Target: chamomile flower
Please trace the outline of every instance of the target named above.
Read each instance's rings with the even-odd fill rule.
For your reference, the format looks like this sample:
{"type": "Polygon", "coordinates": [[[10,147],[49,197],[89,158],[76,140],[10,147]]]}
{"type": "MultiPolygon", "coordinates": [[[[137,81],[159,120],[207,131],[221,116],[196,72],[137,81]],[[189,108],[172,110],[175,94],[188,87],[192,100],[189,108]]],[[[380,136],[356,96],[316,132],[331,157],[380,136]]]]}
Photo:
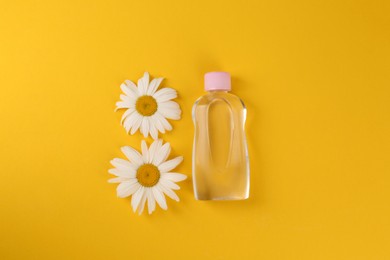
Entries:
{"type": "Polygon", "coordinates": [[[144,140],[141,142],[142,153],[128,146],[122,147],[122,151],[128,160],[116,158],[110,162],[115,168],[108,171],[116,177],[109,180],[110,183],[120,183],[117,187],[117,196],[121,198],[132,196],[131,203],[134,212],[138,211],[140,215],[143,211],[147,202],[149,215],[155,210],[156,203],[166,211],[167,205],[164,194],[174,200],[179,201],[178,197],[174,191],[181,188],[175,183],[184,180],[188,177],[181,173],[170,172],[182,162],[183,158],[182,156],[177,157],[167,161],[171,148],[169,143],[162,144],[162,140],[158,139],[153,142],[149,148],[144,140]]]}
{"type": "Polygon", "coordinates": [[[172,126],[166,119],[179,120],[181,115],[181,110],[178,104],[171,100],[177,97],[177,91],[171,88],[162,88],[157,90],[163,79],[164,78],[156,78],[149,82],[149,73],[145,72],[143,77],[138,80],[138,87],[132,81],[127,80],[120,86],[124,94],[120,94],[121,101],[116,102],[116,109],[126,109],[122,117],[121,123],[122,123],[128,133],[133,134],[139,129],[142,134],[146,137],[150,134],[154,140],[158,138],[158,132],[165,133],[166,129],[168,131],[172,130],[172,126]]]}

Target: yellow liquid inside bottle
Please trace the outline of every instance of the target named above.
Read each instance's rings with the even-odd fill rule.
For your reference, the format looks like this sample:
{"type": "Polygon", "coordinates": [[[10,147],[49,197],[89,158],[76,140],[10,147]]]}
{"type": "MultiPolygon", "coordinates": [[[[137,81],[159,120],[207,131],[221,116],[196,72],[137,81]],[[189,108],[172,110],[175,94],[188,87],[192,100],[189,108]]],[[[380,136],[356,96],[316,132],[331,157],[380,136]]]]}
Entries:
{"type": "Polygon", "coordinates": [[[195,132],[193,152],[193,179],[195,198],[199,200],[238,200],[247,199],[249,195],[249,164],[245,134],[245,129],[246,109],[242,101],[236,96],[224,91],[213,91],[198,99],[193,108],[193,118],[195,126],[195,132]]]}

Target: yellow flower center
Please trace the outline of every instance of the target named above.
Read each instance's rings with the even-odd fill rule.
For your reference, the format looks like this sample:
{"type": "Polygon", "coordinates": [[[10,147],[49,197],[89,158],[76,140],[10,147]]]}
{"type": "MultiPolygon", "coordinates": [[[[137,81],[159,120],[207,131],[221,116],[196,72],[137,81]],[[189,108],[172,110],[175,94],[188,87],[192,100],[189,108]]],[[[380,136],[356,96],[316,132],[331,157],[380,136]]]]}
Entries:
{"type": "Polygon", "coordinates": [[[136,177],[141,185],[147,187],[151,187],[157,184],[160,178],[160,172],[156,166],[152,164],[144,164],[138,168],[136,175],[136,177]]]}
{"type": "Polygon", "coordinates": [[[136,109],[141,115],[146,116],[150,116],[154,114],[157,110],[157,104],[156,100],[152,96],[146,95],[139,97],[136,102],[136,109]]]}

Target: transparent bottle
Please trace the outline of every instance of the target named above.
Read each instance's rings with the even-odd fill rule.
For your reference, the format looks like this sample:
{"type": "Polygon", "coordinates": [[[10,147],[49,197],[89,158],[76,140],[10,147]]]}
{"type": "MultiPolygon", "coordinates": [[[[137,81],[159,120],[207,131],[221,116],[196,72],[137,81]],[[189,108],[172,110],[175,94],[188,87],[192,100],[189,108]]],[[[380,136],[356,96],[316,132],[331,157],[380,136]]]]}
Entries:
{"type": "Polygon", "coordinates": [[[210,72],[205,74],[205,89],[208,93],[197,100],[194,104],[192,114],[195,127],[195,133],[193,147],[192,169],[195,198],[198,200],[241,200],[249,198],[249,162],[245,132],[246,109],[244,104],[240,98],[230,93],[231,85],[230,74],[225,72],[210,72]]]}

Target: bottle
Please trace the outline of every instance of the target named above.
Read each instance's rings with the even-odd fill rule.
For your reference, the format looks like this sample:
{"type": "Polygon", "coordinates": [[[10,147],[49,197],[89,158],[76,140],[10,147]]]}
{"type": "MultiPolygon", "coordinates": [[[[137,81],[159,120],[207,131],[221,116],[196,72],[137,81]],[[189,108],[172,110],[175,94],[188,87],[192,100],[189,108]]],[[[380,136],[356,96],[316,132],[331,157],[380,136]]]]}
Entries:
{"type": "Polygon", "coordinates": [[[195,130],[193,148],[192,169],[195,198],[198,200],[241,200],[249,198],[249,162],[245,132],[246,108],[244,104],[240,98],[230,93],[231,87],[231,83],[230,74],[225,72],[210,72],[205,74],[204,81],[205,89],[208,93],[197,100],[193,107],[192,114],[195,130]]]}

